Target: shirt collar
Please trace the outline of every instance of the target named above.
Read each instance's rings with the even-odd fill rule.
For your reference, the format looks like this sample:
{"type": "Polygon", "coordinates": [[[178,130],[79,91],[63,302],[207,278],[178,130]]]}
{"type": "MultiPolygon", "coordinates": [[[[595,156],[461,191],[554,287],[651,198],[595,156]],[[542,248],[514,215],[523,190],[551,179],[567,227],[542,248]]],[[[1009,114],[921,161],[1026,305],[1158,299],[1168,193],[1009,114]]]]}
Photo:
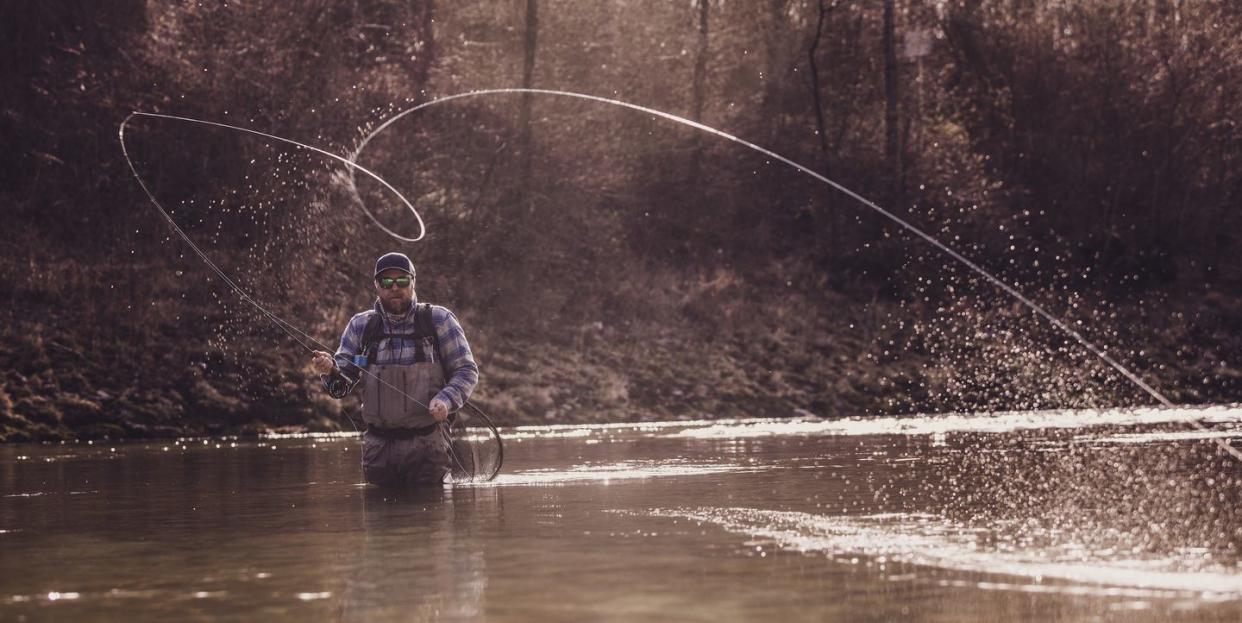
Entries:
{"type": "Polygon", "coordinates": [[[377,296],[373,306],[374,310],[382,315],[382,316],[390,325],[401,324],[413,321],[418,302],[416,296],[412,301],[408,311],[402,314],[391,314],[384,309],[381,299],[377,296]]]}

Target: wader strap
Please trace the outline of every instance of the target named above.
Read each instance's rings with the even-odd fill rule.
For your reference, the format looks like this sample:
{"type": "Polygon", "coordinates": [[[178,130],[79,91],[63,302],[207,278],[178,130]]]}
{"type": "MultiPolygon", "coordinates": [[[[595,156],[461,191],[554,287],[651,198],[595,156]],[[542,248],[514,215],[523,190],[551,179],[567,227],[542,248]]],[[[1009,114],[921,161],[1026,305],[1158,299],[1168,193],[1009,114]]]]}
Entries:
{"type": "Polygon", "coordinates": [[[415,309],[415,332],[410,334],[386,333],[384,329],[384,320],[380,311],[370,317],[364,329],[359,350],[371,362],[375,361],[378,344],[383,338],[396,338],[416,340],[430,337],[434,339],[437,352],[437,358],[442,362],[443,358],[439,352],[439,340],[434,324],[431,304],[419,303],[415,309]]]}
{"type": "Polygon", "coordinates": [[[420,337],[431,337],[436,339],[437,348],[438,350],[438,337],[432,316],[432,309],[430,304],[418,304],[415,313],[415,320],[418,333],[420,337]]]}
{"type": "Polygon", "coordinates": [[[379,340],[380,340],[383,333],[383,319],[380,313],[376,313],[369,318],[366,326],[362,335],[359,353],[366,357],[368,361],[374,361],[379,340]]]}

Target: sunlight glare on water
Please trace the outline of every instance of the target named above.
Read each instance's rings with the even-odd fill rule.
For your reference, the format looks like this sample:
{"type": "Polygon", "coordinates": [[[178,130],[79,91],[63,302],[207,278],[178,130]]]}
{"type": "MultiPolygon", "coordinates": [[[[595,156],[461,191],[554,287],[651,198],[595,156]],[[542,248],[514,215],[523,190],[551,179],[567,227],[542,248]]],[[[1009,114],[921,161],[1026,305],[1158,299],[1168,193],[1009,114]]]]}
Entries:
{"type": "Polygon", "coordinates": [[[401,492],[381,491],[362,483],[356,434],[309,434],[136,443],[0,446],[0,618],[160,621],[187,617],[280,620],[567,620],[692,618],[717,621],[931,618],[950,620],[1094,620],[1124,613],[1128,620],[1242,620],[1242,575],[1237,542],[1242,539],[1242,479],[1235,461],[1204,437],[1242,438],[1242,407],[909,416],[893,418],[779,419],[521,427],[506,430],[505,469],[496,481],[401,492]],[[1187,430],[1190,419],[1205,421],[1208,432],[1187,430]]]}
{"type": "Polygon", "coordinates": [[[1030,429],[1079,428],[1091,426],[1179,423],[1188,424],[1194,421],[1205,423],[1238,423],[1241,417],[1238,405],[1198,408],[1149,408],[1098,410],[1073,410],[971,414],[924,415],[833,419],[829,420],[813,419],[788,420],[778,419],[759,420],[743,423],[714,424],[686,429],[677,434],[686,437],[702,438],[753,437],[780,435],[869,435],[880,434],[921,435],[954,432],[985,432],[1002,433],[1030,429]]]}
{"type": "Polygon", "coordinates": [[[756,470],[742,466],[727,464],[696,464],[669,460],[665,461],[631,461],[601,465],[577,465],[565,470],[530,470],[510,475],[502,475],[490,483],[479,483],[474,486],[556,485],[585,482],[608,483],[612,481],[669,477],[683,477],[713,474],[736,473],[756,470]]]}
{"type": "MultiPolygon", "coordinates": [[[[688,519],[773,543],[782,549],[807,554],[823,554],[836,558],[861,556],[888,564],[901,563],[961,571],[1012,576],[1041,584],[1046,592],[1174,598],[1191,597],[1216,601],[1242,600],[1242,576],[1237,569],[1205,563],[1192,551],[1189,556],[1149,559],[1102,558],[1071,544],[1054,549],[1024,548],[1019,544],[997,540],[996,536],[926,514],[886,514],[852,517],[830,517],[812,514],[741,508],[702,508],[682,510],[651,509],[652,516],[688,519]],[[1042,585],[1047,579],[1085,584],[1042,585]],[[1128,586],[1144,590],[1118,590],[1128,586]]],[[[1012,582],[1007,585],[1014,590],[1023,590],[1023,584],[1012,582]]]]}

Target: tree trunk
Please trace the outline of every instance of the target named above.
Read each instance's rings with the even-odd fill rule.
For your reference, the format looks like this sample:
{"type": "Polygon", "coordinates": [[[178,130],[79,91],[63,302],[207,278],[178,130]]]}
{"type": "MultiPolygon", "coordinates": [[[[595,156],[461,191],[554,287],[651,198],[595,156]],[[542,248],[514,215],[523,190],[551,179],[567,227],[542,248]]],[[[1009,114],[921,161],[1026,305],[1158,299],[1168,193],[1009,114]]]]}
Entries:
{"type": "Polygon", "coordinates": [[[704,86],[706,75],[707,58],[709,45],[709,0],[697,0],[699,12],[698,43],[693,79],[693,100],[692,119],[697,122],[701,122],[705,99],[704,86]]]}
{"type": "MultiPolygon", "coordinates": [[[[831,6],[827,4],[827,0],[819,0],[818,5],[819,10],[816,30],[808,50],[808,59],[810,70],[811,87],[818,139],[822,160],[822,171],[825,177],[831,177],[831,157],[820,89],[819,70],[816,55],[822,36],[824,24],[828,13],[835,5],[835,1],[831,6]]],[[[831,193],[825,193],[824,205],[828,218],[828,237],[829,241],[828,258],[836,258],[838,245],[838,230],[836,214],[836,203],[831,193]]]]}
{"type": "MultiPolygon", "coordinates": [[[[531,194],[531,179],[533,172],[534,149],[532,129],[532,115],[533,93],[522,93],[519,121],[519,147],[521,151],[520,174],[521,202],[526,203],[529,210],[534,210],[531,194]]],[[[527,0],[524,45],[523,78],[522,87],[528,89],[534,88],[534,75],[536,59],[538,26],[538,0],[527,0]]]]}
{"type": "MultiPolygon", "coordinates": [[[[414,58],[414,68],[415,82],[421,89],[429,84],[430,72],[436,54],[434,26],[435,6],[435,0],[418,0],[411,3],[417,25],[417,32],[421,37],[421,44],[414,58]]],[[[420,97],[420,101],[426,98],[420,97]]]]}
{"type": "MultiPolygon", "coordinates": [[[[698,43],[692,80],[692,103],[691,118],[697,122],[702,122],[703,112],[705,105],[705,86],[709,45],[709,0],[696,0],[698,12],[698,43]]],[[[692,182],[700,176],[703,146],[704,142],[700,133],[696,133],[693,143],[693,149],[691,155],[688,179],[692,182]]]]}
{"type": "Polygon", "coordinates": [[[895,45],[894,22],[894,0],[884,0],[883,9],[883,31],[882,40],[884,63],[884,79],[886,104],[885,115],[885,155],[888,166],[893,200],[899,202],[903,192],[901,181],[902,177],[902,167],[899,138],[897,62],[895,45]]]}
{"type": "Polygon", "coordinates": [[[767,85],[783,83],[789,77],[792,64],[786,52],[787,42],[791,37],[787,15],[789,0],[768,0],[768,16],[764,39],[766,54],[763,78],[765,84],[761,88],[761,110],[766,114],[772,110],[785,110],[788,104],[783,101],[783,91],[767,85]]]}

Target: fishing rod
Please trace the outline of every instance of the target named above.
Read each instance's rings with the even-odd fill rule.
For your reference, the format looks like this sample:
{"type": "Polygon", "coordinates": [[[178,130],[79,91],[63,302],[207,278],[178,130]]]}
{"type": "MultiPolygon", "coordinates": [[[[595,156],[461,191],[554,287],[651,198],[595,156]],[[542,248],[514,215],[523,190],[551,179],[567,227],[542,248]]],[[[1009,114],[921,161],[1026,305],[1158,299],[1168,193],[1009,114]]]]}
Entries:
{"type": "MultiPolygon", "coordinates": [[[[299,345],[311,353],[317,350],[308,343],[318,346],[318,350],[329,351],[329,347],[269,310],[232,279],[199,247],[177,223],[154,195],[138,172],[128,151],[125,135],[126,126],[136,116],[141,116],[177,120],[242,131],[295,145],[339,160],[351,167],[361,170],[394,192],[405,203],[418,219],[421,232],[425,232],[422,219],[409,201],[378,175],[340,156],[312,146],[266,133],[230,125],[178,116],[139,112],[133,112],[124,119],[119,128],[118,135],[123,155],[132,173],[149,200],[159,211],[174,231],[217,276],[246,302],[275,324],[299,345]]],[[[358,368],[362,373],[407,398],[429,411],[428,405],[364,368],[358,368]]],[[[499,431],[489,417],[476,407],[470,406],[481,416],[496,439],[499,447],[503,448],[499,431]]],[[[466,470],[453,449],[447,433],[443,430],[450,454],[461,470],[473,474],[474,470],[466,470]]],[[[487,480],[493,480],[499,471],[499,464],[487,480]]],[[[358,428],[349,420],[356,432],[358,428]]],[[[503,457],[502,449],[498,456],[503,457]]]]}
{"type": "MultiPolygon", "coordinates": [[[[382,178],[355,162],[362,151],[373,138],[400,119],[419,110],[458,99],[505,94],[533,94],[569,98],[606,104],[635,111],[674,122],[736,143],[787,165],[835,189],[915,235],[980,276],[1018,301],[1061,331],[1165,407],[1170,408],[1175,406],[1170,400],[1128,368],[1059,318],[1012,286],[938,239],[860,194],[798,162],[737,136],[692,120],[652,108],[605,97],[552,89],[502,88],[478,90],[444,96],[422,103],[393,115],[365,136],[349,158],[289,139],[251,129],[215,122],[155,113],[133,112],[121,125],[121,144],[125,152],[124,128],[131,118],[137,115],[170,119],[231,129],[287,143],[319,153],[344,163],[347,168],[350,186],[359,206],[370,220],[388,234],[401,241],[414,242],[422,239],[426,232],[424,223],[414,206],[398,191],[382,178]],[[417,218],[420,233],[415,237],[405,237],[387,228],[367,209],[358,192],[355,181],[358,170],[381,183],[400,200],[417,218]]],[[[144,191],[182,238],[189,242],[199,256],[247,301],[259,307],[258,303],[229,280],[189,239],[159,204],[143,182],[126,151],[126,160],[144,191]]],[[[1212,440],[1222,450],[1242,462],[1242,451],[1219,439],[1212,440]]],[[[1209,430],[1199,419],[1191,419],[1189,423],[1199,430],[1209,430]]],[[[289,334],[282,320],[260,308],[289,334]]]]}
{"type": "MultiPolygon", "coordinates": [[[[865,207],[890,220],[980,276],[1021,303],[1027,308],[1050,323],[1165,407],[1174,408],[1174,403],[1128,368],[1062,320],[1021,292],[948,245],[873,201],[809,167],[745,139],[699,122],[653,108],[606,97],[562,90],[531,88],[499,88],[470,91],[440,97],[417,105],[394,114],[364,137],[349,159],[354,162],[372,139],[402,118],[423,109],[457,99],[512,94],[551,96],[605,104],[635,111],[670,121],[728,140],[785,164],[846,195],[865,207]]],[[[1219,439],[1212,439],[1217,446],[1237,460],[1242,461],[1242,451],[1219,439]]],[[[372,220],[377,221],[366,208],[354,184],[354,170],[349,169],[349,181],[360,206],[372,220]]],[[[1197,419],[1190,419],[1190,425],[1204,432],[1210,429],[1197,419]]]]}

